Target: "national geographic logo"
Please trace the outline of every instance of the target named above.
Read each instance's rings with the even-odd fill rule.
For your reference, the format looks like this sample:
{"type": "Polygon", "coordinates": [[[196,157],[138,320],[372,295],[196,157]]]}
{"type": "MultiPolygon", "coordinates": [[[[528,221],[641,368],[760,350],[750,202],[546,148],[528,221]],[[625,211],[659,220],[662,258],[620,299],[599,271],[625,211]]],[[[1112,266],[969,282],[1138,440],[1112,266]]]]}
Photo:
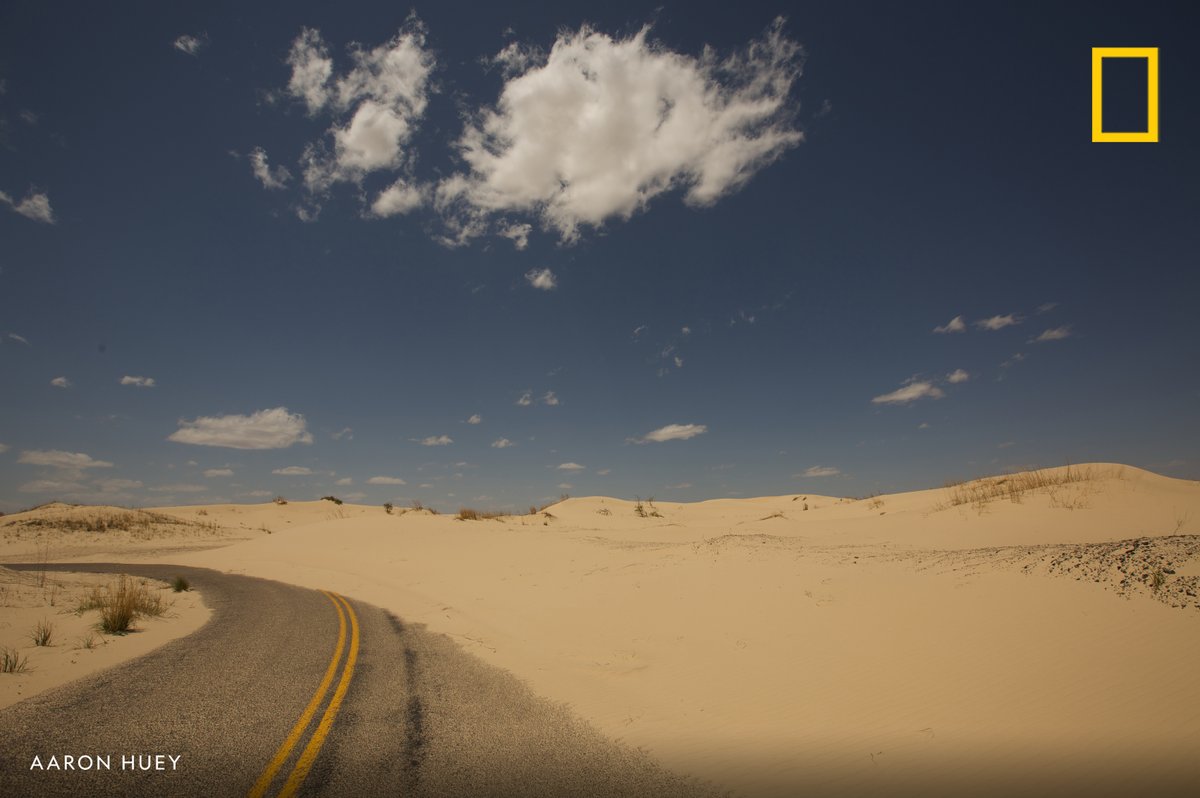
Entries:
{"type": "Polygon", "coordinates": [[[1092,47],[1092,142],[1159,142],[1159,55],[1157,47],[1092,47]],[[1107,119],[1104,110],[1106,60],[1110,73],[1124,73],[1112,76],[1108,100],[1112,111],[1114,105],[1125,106],[1115,109],[1126,113],[1110,114],[1120,119],[1107,119]],[[1144,85],[1145,93],[1145,115],[1140,114],[1140,95],[1144,85]],[[1140,81],[1144,62],[1144,84],[1140,81]],[[1135,98],[1131,107],[1130,98],[1135,98]]]}

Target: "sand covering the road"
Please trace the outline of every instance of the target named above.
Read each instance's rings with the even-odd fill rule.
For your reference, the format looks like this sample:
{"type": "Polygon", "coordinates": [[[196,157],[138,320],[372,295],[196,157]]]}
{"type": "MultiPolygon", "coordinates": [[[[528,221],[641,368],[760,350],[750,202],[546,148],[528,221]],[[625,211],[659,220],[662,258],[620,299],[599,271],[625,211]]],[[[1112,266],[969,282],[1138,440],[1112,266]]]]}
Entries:
{"type": "MultiPolygon", "coordinates": [[[[1057,777],[1098,787],[1170,773],[1199,778],[1200,702],[1200,483],[1165,478],[1135,468],[1097,464],[940,489],[854,500],[814,495],[647,505],[601,497],[569,499],[538,515],[476,521],[323,502],[205,507],[207,521],[258,535],[235,545],[172,557],[173,561],[335,590],[451,636],[471,652],[516,674],[542,695],[566,703],[605,733],[648,750],[667,766],[751,795],[896,793],[934,778],[978,794],[991,775],[1020,772],[1052,789],[1057,777]]],[[[193,521],[200,507],[156,510],[193,521]]]]}

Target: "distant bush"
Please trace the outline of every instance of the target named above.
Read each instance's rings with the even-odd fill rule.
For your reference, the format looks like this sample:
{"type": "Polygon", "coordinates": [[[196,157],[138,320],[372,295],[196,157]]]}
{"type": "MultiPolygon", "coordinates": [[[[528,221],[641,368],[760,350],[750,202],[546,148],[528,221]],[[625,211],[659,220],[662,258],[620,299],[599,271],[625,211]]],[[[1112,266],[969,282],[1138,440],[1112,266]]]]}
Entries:
{"type": "Polygon", "coordinates": [[[278,495],[272,500],[274,504],[279,505],[285,505],[289,502],[282,495],[278,495]]]}
{"type": "Polygon", "coordinates": [[[411,509],[415,511],[420,511],[425,509],[423,503],[418,499],[412,499],[410,503],[411,509]]]}
{"type": "Polygon", "coordinates": [[[335,496],[330,495],[326,496],[322,496],[322,500],[330,501],[336,505],[342,505],[343,501],[335,496]]]}
{"type": "Polygon", "coordinates": [[[479,520],[479,514],[476,510],[469,508],[460,508],[458,515],[459,520],[479,520]]]}
{"type": "Polygon", "coordinates": [[[185,592],[190,590],[190,583],[183,575],[176,575],[171,582],[172,591],[176,592],[185,592]]]}
{"type": "Polygon", "coordinates": [[[386,502],[382,505],[386,513],[390,515],[393,512],[394,506],[391,502],[386,502]]]}
{"type": "Polygon", "coordinates": [[[123,574],[119,579],[102,590],[96,589],[80,608],[99,608],[101,615],[100,630],[109,634],[124,634],[128,632],[133,621],[139,616],[158,617],[164,614],[166,606],[161,595],[152,593],[145,582],[136,582],[123,574]]]}

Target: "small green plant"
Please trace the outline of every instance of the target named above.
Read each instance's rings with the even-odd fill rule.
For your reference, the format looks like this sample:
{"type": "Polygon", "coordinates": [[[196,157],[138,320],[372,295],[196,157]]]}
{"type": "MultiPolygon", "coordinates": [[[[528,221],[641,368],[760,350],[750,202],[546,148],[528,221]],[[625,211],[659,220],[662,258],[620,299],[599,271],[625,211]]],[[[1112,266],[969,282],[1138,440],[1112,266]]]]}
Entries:
{"type": "Polygon", "coordinates": [[[46,647],[50,645],[53,635],[53,624],[47,620],[42,620],[37,623],[29,635],[35,646],[42,647],[46,647]]]}
{"type": "Polygon", "coordinates": [[[171,587],[174,592],[186,592],[190,590],[190,583],[188,579],[181,575],[176,575],[171,582],[171,587]]]}
{"type": "Polygon", "coordinates": [[[335,496],[330,495],[326,496],[322,496],[322,500],[330,501],[336,505],[342,505],[343,501],[335,496]]]}
{"type": "Polygon", "coordinates": [[[26,671],[28,666],[28,659],[22,656],[14,649],[5,647],[0,650],[0,673],[20,673],[26,671]]]}
{"type": "Polygon", "coordinates": [[[389,515],[393,513],[394,505],[390,502],[385,502],[383,505],[384,510],[389,515]]]}

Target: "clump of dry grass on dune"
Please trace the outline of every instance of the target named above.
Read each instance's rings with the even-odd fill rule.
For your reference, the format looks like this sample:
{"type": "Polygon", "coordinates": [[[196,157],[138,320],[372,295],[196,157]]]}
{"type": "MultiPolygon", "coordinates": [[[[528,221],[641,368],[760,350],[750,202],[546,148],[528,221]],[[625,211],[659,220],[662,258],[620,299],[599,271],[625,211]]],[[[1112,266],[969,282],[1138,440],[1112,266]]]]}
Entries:
{"type": "Polygon", "coordinates": [[[80,613],[97,609],[100,613],[99,629],[108,634],[124,634],[129,631],[133,622],[139,617],[161,617],[169,607],[162,595],[152,590],[148,582],[121,575],[116,581],[104,586],[97,586],[82,600],[77,609],[80,613]]]}
{"type": "MultiPolygon", "coordinates": [[[[951,482],[946,485],[949,507],[969,505],[980,512],[994,501],[1005,500],[1020,504],[1025,496],[1040,493],[1048,495],[1052,506],[1068,509],[1077,509],[1086,506],[1087,492],[1078,490],[1069,492],[1064,488],[1075,485],[1084,486],[1099,479],[1110,477],[1122,478],[1121,469],[1109,473],[1087,466],[1067,466],[1063,468],[1034,470],[961,482],[951,482]]],[[[946,505],[939,504],[935,509],[944,509],[946,505]]]]}

